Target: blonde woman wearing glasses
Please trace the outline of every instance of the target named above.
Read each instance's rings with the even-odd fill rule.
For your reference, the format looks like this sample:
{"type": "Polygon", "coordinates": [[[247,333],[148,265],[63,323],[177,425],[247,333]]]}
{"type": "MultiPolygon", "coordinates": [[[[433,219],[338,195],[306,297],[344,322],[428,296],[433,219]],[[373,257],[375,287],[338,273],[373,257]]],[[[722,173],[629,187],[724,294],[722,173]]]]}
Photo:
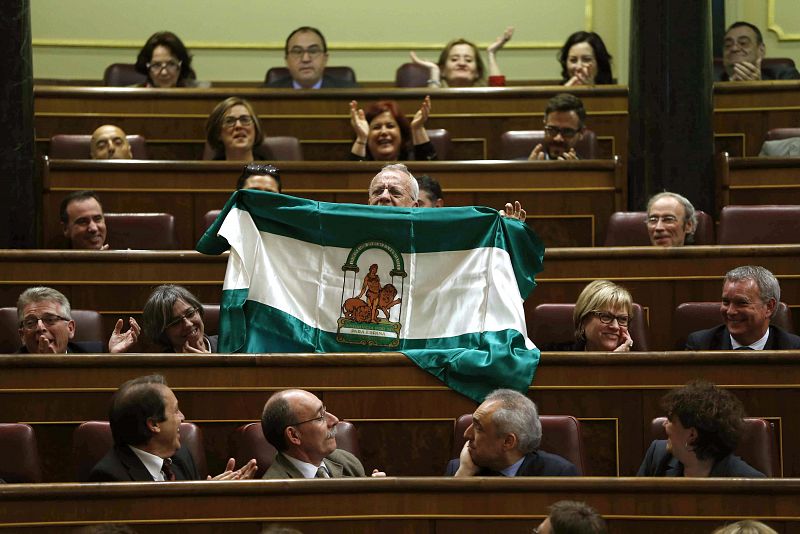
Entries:
{"type": "Polygon", "coordinates": [[[249,162],[268,159],[260,151],[264,136],[260,123],[250,103],[240,97],[230,97],[217,105],[211,113],[206,123],[207,141],[214,152],[213,160],[240,161],[249,162]]]}

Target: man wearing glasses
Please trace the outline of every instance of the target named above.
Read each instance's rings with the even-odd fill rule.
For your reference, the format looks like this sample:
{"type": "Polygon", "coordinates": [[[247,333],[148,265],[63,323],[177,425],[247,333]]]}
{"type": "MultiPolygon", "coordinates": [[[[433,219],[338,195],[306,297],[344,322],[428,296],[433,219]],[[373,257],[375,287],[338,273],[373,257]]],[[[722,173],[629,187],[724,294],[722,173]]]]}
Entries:
{"type": "Polygon", "coordinates": [[[567,93],[563,93],[555,96],[549,100],[545,110],[544,129],[545,134],[544,142],[535,146],[528,159],[532,161],[539,160],[574,160],[578,159],[575,148],[582,137],[586,115],[582,101],[576,96],[567,93]]]}
{"type": "MultiPolygon", "coordinates": [[[[336,426],[339,421],[337,417],[326,410],[321,400],[307,390],[291,389],[275,393],[267,402],[262,413],[262,430],[267,441],[278,450],[272,464],[264,475],[264,479],[366,477],[362,464],[353,454],[341,449],[337,449],[336,436],[336,426]]],[[[372,473],[373,477],[386,475],[376,469],[372,473]]]]}
{"type": "Polygon", "coordinates": [[[266,85],[270,88],[318,89],[323,88],[345,88],[358,87],[355,83],[350,81],[333,77],[324,73],[328,58],[327,45],[324,37],[318,29],[306,25],[293,31],[286,40],[285,49],[285,60],[290,76],[273,81],[266,85]]]}
{"type": "MultiPolygon", "coordinates": [[[[19,322],[19,333],[22,346],[18,352],[34,354],[95,353],[106,352],[100,341],[72,342],[75,332],[75,324],[71,316],[71,306],[66,297],[58,291],[48,287],[32,287],[21,293],[17,303],[17,311],[19,322]]],[[[141,328],[131,316],[129,331],[122,333],[123,320],[119,319],[108,342],[108,353],[122,353],[131,348],[137,340],[141,328]]]]}
{"type": "Polygon", "coordinates": [[[652,245],[666,247],[676,247],[692,243],[694,233],[697,227],[697,217],[693,206],[690,201],[681,195],[669,192],[663,192],[655,195],[648,200],[646,225],[652,245]]]}

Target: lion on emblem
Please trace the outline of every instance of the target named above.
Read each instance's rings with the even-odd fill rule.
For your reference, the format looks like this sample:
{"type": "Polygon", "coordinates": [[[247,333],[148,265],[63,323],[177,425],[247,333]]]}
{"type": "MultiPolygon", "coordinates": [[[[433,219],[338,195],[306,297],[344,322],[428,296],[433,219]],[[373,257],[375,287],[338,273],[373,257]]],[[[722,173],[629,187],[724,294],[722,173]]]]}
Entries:
{"type": "Polygon", "coordinates": [[[389,309],[400,303],[401,299],[395,298],[398,292],[396,288],[393,284],[389,283],[379,289],[376,297],[370,299],[370,303],[356,297],[347,299],[342,306],[342,310],[346,318],[359,322],[368,323],[366,322],[379,323],[378,310],[382,311],[388,321],[389,319],[389,309]]]}

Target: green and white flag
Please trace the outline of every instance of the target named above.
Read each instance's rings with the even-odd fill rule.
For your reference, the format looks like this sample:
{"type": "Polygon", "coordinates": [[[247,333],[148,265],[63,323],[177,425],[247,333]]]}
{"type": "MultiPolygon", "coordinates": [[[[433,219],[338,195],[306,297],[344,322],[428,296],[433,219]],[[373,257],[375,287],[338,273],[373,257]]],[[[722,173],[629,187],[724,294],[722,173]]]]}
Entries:
{"type": "Polygon", "coordinates": [[[198,243],[197,250],[206,254],[230,253],[221,301],[219,351],[234,353],[399,351],[455,390],[479,402],[493,389],[504,387],[525,392],[533,379],[540,352],[527,337],[523,301],[535,286],[534,275],[542,270],[544,247],[533,231],[520,221],[501,217],[494,209],[479,207],[439,208],[406,208],[326,203],[260,191],[240,190],[233,194],[218,218],[198,243]]]}

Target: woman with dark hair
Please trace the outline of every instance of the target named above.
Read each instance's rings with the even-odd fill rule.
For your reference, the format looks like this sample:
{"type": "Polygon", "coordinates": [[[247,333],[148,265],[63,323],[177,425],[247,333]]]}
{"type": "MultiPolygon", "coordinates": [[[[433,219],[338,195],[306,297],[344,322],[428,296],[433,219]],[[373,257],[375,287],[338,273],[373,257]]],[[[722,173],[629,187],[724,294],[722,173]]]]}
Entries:
{"type": "Polygon", "coordinates": [[[667,393],[661,401],[667,416],[665,427],[668,440],[655,440],[651,444],[636,476],[677,477],[741,477],[760,478],[765,476],[734,454],[744,422],[744,410],[740,401],[731,393],[708,382],[697,380],[667,393]]]}
{"type": "Polygon", "coordinates": [[[425,129],[425,124],[430,113],[431,105],[430,97],[426,96],[420,108],[416,113],[410,123],[394,101],[383,100],[371,105],[365,110],[358,108],[358,104],[355,100],[350,102],[351,125],[356,136],[350,155],[351,160],[399,161],[406,160],[434,160],[438,157],[425,129]]]}
{"type": "Polygon", "coordinates": [[[265,155],[260,151],[264,136],[260,123],[250,103],[244,99],[237,97],[230,97],[218,104],[210,114],[206,124],[207,142],[214,152],[212,160],[241,161],[249,162],[266,159],[265,155]]]}
{"type": "Polygon", "coordinates": [[[205,336],[203,318],[204,310],[202,305],[194,295],[182,286],[166,284],[157,287],[149,297],[144,306],[142,317],[144,334],[147,339],[166,353],[212,353],[217,351],[217,336],[205,336]]]}
{"type": "MultiPolygon", "coordinates": [[[[436,63],[419,57],[412,51],[410,55],[413,62],[429,69],[428,87],[463,87],[486,86],[485,68],[477,47],[474,43],[463,38],[458,38],[449,42],[442,51],[436,63]]],[[[489,62],[489,75],[488,86],[505,86],[505,79],[496,60],[496,53],[513,37],[514,27],[509,27],[486,49],[489,62]]]]}
{"type": "Polygon", "coordinates": [[[558,53],[558,59],[562,67],[562,84],[566,86],[583,85],[591,85],[614,84],[611,68],[611,57],[601,37],[596,33],[592,32],[578,31],[569,36],[567,40],[558,53]]]}
{"type": "Polygon", "coordinates": [[[196,87],[204,85],[197,82],[195,73],[191,66],[192,58],[182,41],[172,32],[164,31],[153,34],[147,41],[138,54],[135,69],[147,77],[146,87],[168,88],[177,87],[196,87]]]}

